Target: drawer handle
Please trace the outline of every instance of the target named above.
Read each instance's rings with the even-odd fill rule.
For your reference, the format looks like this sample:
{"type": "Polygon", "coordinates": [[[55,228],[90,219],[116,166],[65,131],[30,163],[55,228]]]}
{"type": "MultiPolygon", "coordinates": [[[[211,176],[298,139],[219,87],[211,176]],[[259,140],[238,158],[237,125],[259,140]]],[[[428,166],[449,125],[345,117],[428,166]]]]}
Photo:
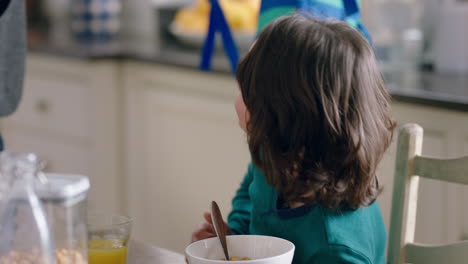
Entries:
{"type": "Polygon", "coordinates": [[[49,102],[47,100],[43,99],[39,99],[36,103],[35,106],[37,112],[41,114],[48,114],[50,112],[51,106],[49,102]]]}

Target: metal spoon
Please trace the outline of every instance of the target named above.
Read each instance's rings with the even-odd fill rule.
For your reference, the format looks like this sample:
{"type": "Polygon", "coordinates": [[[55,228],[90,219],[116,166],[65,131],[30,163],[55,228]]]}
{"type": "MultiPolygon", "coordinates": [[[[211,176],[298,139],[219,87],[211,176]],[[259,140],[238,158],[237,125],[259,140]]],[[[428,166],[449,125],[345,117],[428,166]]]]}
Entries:
{"type": "Polygon", "coordinates": [[[224,254],[227,261],[229,261],[229,257],[226,240],[226,233],[227,233],[221,213],[219,207],[215,201],[212,201],[211,208],[211,215],[213,222],[215,231],[218,237],[223,248],[224,254]]]}

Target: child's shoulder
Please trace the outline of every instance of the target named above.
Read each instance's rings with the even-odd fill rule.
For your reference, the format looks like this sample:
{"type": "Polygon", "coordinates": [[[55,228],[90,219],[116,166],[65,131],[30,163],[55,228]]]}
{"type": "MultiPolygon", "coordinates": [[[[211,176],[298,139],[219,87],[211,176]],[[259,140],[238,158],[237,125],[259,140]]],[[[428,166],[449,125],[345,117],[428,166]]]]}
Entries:
{"type": "Polygon", "coordinates": [[[378,247],[384,250],[386,241],[386,231],[379,206],[376,201],[372,205],[352,211],[350,210],[343,210],[339,211],[322,208],[322,212],[326,237],[327,243],[329,245],[335,245],[348,247],[356,250],[368,256],[372,256],[378,247]]]}

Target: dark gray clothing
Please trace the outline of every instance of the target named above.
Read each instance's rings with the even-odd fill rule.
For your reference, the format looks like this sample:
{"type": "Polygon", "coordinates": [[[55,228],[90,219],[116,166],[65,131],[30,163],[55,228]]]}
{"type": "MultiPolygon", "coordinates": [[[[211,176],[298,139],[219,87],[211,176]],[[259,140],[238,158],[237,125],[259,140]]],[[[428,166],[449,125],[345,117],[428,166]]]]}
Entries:
{"type": "Polygon", "coordinates": [[[26,28],[25,5],[25,0],[0,0],[2,3],[0,6],[6,7],[5,11],[0,16],[0,116],[5,116],[13,113],[16,109],[21,98],[25,65],[26,47],[26,28]]]}

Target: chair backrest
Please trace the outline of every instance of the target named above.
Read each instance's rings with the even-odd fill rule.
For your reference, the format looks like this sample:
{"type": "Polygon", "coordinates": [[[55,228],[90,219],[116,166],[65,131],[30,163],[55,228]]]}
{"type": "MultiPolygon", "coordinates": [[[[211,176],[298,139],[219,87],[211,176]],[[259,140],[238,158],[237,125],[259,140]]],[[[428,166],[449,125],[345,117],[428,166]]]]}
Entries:
{"type": "Polygon", "coordinates": [[[468,241],[459,242],[443,245],[426,245],[414,243],[414,238],[416,223],[416,218],[418,187],[420,177],[461,184],[468,185],[468,156],[462,157],[455,159],[443,159],[433,158],[421,155],[423,136],[423,128],[416,124],[406,124],[400,128],[398,137],[396,162],[394,176],[394,185],[392,203],[391,219],[387,263],[392,264],[402,263],[425,264],[455,264],[468,262],[468,241]]]}

